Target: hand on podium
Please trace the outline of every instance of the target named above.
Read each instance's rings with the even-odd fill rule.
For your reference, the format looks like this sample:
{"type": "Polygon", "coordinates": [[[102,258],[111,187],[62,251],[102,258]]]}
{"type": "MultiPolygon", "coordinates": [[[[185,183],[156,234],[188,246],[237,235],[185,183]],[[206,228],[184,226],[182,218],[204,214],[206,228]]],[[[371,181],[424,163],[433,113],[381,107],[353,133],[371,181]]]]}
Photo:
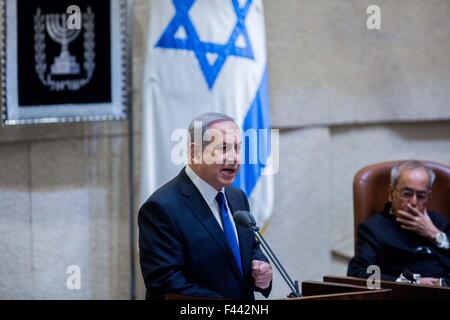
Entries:
{"type": "Polygon", "coordinates": [[[272,274],[273,274],[271,265],[269,263],[262,261],[257,260],[253,260],[252,263],[252,276],[255,281],[255,286],[260,287],[258,288],[264,289],[268,288],[272,279],[272,274]]]}
{"type": "Polygon", "coordinates": [[[424,277],[426,278],[421,278],[419,283],[422,284],[427,285],[442,286],[446,286],[445,282],[443,278],[438,278],[424,277]]]}

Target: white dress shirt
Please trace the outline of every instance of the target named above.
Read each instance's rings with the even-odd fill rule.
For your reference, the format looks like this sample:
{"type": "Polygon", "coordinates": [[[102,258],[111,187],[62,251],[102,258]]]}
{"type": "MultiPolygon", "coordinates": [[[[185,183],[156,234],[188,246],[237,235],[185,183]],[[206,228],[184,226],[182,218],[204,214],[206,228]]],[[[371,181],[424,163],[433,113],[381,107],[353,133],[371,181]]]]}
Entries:
{"type": "MultiPolygon", "coordinates": [[[[227,199],[224,191],[224,187],[219,191],[215,189],[208,183],[201,178],[188,166],[186,166],[185,172],[199,191],[211,210],[217,222],[222,230],[223,230],[222,220],[220,214],[219,206],[215,198],[219,192],[222,192],[226,200],[227,199]]],[[[237,235],[237,232],[235,224],[233,220],[231,212],[228,205],[228,199],[226,202],[226,206],[228,213],[230,216],[231,223],[233,227],[234,233],[239,244],[239,239],[237,235]]]]}

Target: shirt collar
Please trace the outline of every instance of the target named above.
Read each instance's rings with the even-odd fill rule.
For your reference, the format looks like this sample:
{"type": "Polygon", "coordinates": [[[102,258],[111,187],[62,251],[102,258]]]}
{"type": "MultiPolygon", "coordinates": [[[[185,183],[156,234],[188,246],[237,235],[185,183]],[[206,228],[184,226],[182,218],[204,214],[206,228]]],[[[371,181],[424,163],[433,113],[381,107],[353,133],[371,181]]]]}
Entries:
{"type": "Polygon", "coordinates": [[[194,172],[190,166],[186,166],[185,171],[188,176],[197,188],[209,206],[210,204],[211,206],[216,197],[219,191],[220,192],[224,193],[224,187],[223,187],[218,191],[208,183],[201,178],[194,172]]]}

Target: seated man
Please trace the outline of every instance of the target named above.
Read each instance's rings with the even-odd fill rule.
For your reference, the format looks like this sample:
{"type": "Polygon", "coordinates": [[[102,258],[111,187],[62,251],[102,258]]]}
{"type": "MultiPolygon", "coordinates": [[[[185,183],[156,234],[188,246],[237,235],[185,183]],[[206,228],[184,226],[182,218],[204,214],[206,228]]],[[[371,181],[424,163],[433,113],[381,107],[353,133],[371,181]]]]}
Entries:
{"type": "Polygon", "coordinates": [[[367,274],[367,266],[374,265],[380,267],[382,280],[389,280],[394,281],[406,270],[421,275],[420,284],[439,285],[445,282],[450,286],[450,254],[448,237],[450,236],[450,226],[446,217],[435,212],[427,211],[427,203],[431,195],[431,190],[435,177],[434,172],[419,161],[408,161],[395,166],[391,171],[391,183],[389,187],[389,202],[385,206],[383,212],[377,213],[358,226],[358,238],[356,246],[356,254],[351,260],[348,267],[348,276],[367,278],[371,274],[367,274]]]}

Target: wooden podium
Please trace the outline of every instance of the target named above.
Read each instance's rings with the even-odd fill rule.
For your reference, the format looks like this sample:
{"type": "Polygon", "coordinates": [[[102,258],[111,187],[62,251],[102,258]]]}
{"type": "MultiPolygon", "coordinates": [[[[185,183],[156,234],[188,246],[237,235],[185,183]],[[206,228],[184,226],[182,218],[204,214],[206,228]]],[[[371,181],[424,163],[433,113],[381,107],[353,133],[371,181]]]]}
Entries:
{"type": "MultiPolygon", "coordinates": [[[[380,281],[380,285],[381,289],[390,289],[389,299],[398,300],[424,299],[441,300],[443,299],[450,300],[450,288],[416,284],[407,284],[388,281],[380,281]]],[[[325,283],[338,283],[346,285],[366,286],[366,279],[353,277],[335,276],[325,276],[323,279],[325,283]]]]}
{"type": "MultiPolygon", "coordinates": [[[[324,276],[322,281],[306,281],[302,282],[302,297],[281,299],[288,301],[331,300],[412,300],[417,299],[446,300],[450,300],[450,287],[440,287],[424,285],[399,283],[387,281],[380,281],[380,289],[369,289],[366,284],[366,279],[352,277],[336,276],[324,276]]],[[[166,300],[227,300],[222,299],[203,297],[191,297],[174,294],[166,294],[166,300]]]]}
{"type": "Polygon", "coordinates": [[[289,298],[288,300],[330,300],[386,300],[390,298],[391,289],[387,289],[371,290],[366,287],[368,286],[363,286],[351,284],[329,282],[309,281],[304,281],[302,284],[302,292],[303,296],[298,298],[289,298]]]}
{"type": "MultiPolygon", "coordinates": [[[[391,289],[370,290],[366,286],[362,286],[351,284],[326,282],[310,281],[304,281],[302,284],[302,297],[294,298],[278,299],[276,300],[295,301],[326,300],[386,300],[390,298],[391,289]]],[[[165,294],[165,300],[195,300],[202,301],[207,300],[216,301],[221,300],[225,301],[228,299],[223,299],[203,297],[196,297],[173,294],[165,294]]]]}

